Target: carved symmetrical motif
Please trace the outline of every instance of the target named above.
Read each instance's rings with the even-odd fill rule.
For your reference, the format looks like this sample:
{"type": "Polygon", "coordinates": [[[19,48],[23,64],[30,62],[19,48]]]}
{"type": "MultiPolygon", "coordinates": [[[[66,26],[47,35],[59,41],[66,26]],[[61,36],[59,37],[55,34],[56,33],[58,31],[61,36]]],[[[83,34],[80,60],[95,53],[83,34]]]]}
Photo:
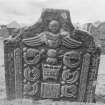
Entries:
{"type": "MultiPolygon", "coordinates": [[[[19,36],[12,40],[6,40],[9,42],[4,45],[8,45],[8,43],[11,43],[16,45],[13,51],[14,64],[15,76],[15,86],[17,87],[14,87],[17,92],[15,92],[16,96],[21,92],[21,96],[24,97],[31,97],[35,99],[61,99],[73,101],[78,101],[82,102],[84,101],[93,102],[94,99],[93,96],[89,90],[90,88],[94,94],[95,86],[93,90],[93,86],[92,88],[93,82],[90,81],[95,81],[97,76],[98,66],[96,65],[99,65],[99,59],[97,62],[97,58],[99,58],[100,54],[97,55],[97,49],[94,43],[93,37],[92,37],[87,33],[79,30],[75,30],[72,24],[70,19],[69,12],[65,10],[60,10],[46,9],[48,10],[43,11],[40,21],[25,31],[19,36]],[[29,36],[25,33],[28,32],[29,36]],[[92,99],[88,96],[91,95],[92,99]],[[22,45],[19,45],[21,41],[22,45]],[[21,40],[18,39],[20,38],[21,40]]],[[[7,59],[9,58],[4,58],[7,59]]]]}
{"type": "Polygon", "coordinates": [[[41,97],[44,98],[59,98],[60,92],[60,84],[52,83],[41,83],[41,97]]]}
{"type": "Polygon", "coordinates": [[[22,96],[22,52],[20,48],[16,48],[14,51],[14,63],[15,77],[15,82],[16,80],[15,86],[16,98],[21,98],[22,96]]]}

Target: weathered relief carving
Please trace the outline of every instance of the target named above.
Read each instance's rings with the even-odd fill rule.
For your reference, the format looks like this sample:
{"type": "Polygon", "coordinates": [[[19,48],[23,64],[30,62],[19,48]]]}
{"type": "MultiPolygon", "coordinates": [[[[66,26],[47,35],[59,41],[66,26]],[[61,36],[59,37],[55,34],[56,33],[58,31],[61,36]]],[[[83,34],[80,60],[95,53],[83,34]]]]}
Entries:
{"type": "MultiPolygon", "coordinates": [[[[14,55],[14,59],[17,64],[15,62],[14,64],[16,73],[15,78],[15,84],[17,84],[19,76],[16,76],[21,74],[22,77],[20,84],[22,83],[22,90],[15,93],[17,95],[20,91],[23,97],[31,97],[34,99],[49,99],[58,100],[62,99],[63,100],[78,101],[83,102],[87,101],[92,103],[94,99],[93,96],[89,90],[89,88],[91,89],[94,94],[95,87],[91,88],[93,84],[94,83],[90,81],[96,80],[97,75],[98,67],[96,67],[96,61],[93,60],[96,55],[98,56],[96,58],[99,58],[100,54],[97,55],[97,50],[95,49],[97,49],[94,43],[93,37],[88,34],[88,33],[78,30],[74,29],[70,19],[69,12],[66,10],[61,10],[45,9],[47,10],[43,11],[39,22],[38,22],[34,25],[23,32],[19,37],[21,36],[20,40],[16,41],[16,39],[14,39],[14,41],[9,40],[8,43],[13,43],[13,42],[17,43],[16,47],[14,50],[15,52],[15,49],[18,53],[15,57],[14,55]],[[22,72],[19,74],[16,72],[19,71],[22,66],[22,72]],[[22,43],[21,47],[17,46],[20,42],[22,43]],[[18,51],[22,52],[22,56],[21,54],[19,55],[18,51]],[[19,59],[23,59],[21,63],[19,59]],[[92,99],[88,97],[91,95],[92,99]],[[92,66],[95,65],[95,68],[92,66]],[[91,78],[91,80],[89,79],[87,78],[91,78]]],[[[99,65],[98,61],[97,65],[99,65]]]]}
{"type": "Polygon", "coordinates": [[[63,59],[63,63],[67,66],[71,68],[74,68],[78,67],[81,61],[81,56],[78,52],[74,51],[69,51],[71,52],[66,52],[64,55],[63,59]]]}
{"type": "Polygon", "coordinates": [[[69,69],[65,71],[63,71],[62,76],[63,81],[64,81],[71,84],[76,82],[79,78],[79,73],[80,75],[79,71],[72,71],[71,73],[69,69]]]}
{"type": "Polygon", "coordinates": [[[41,97],[44,98],[59,98],[60,92],[60,84],[54,83],[41,83],[41,97]]]}
{"type": "Polygon", "coordinates": [[[32,49],[27,49],[26,53],[25,51],[24,54],[24,59],[27,64],[37,64],[40,60],[40,52],[36,49],[34,49],[30,48],[32,49]]]}
{"type": "Polygon", "coordinates": [[[33,96],[37,94],[39,90],[39,83],[37,82],[33,84],[32,85],[29,81],[28,83],[24,85],[24,95],[33,96]]]}
{"type": "Polygon", "coordinates": [[[31,71],[30,67],[27,67],[24,71],[24,76],[26,80],[33,81],[33,82],[39,79],[40,75],[40,70],[38,68],[34,67],[33,67],[31,71]]]}
{"type": "Polygon", "coordinates": [[[58,78],[61,67],[61,65],[53,65],[55,66],[47,64],[43,64],[42,67],[43,72],[42,70],[43,74],[43,80],[52,79],[57,80],[58,78]]]}
{"type": "Polygon", "coordinates": [[[76,98],[77,90],[77,86],[75,85],[65,85],[61,87],[61,97],[68,97],[71,98],[69,97],[73,98],[71,97],[76,98]]]}
{"type": "Polygon", "coordinates": [[[83,56],[83,61],[82,65],[80,78],[79,91],[79,95],[78,100],[82,102],[84,101],[84,96],[86,91],[86,87],[87,83],[86,85],[87,81],[88,73],[89,70],[90,58],[91,57],[90,54],[88,54],[88,53],[83,56]]]}
{"type": "Polygon", "coordinates": [[[21,54],[22,52],[20,48],[16,48],[14,51],[14,65],[15,75],[15,79],[16,83],[15,81],[15,86],[16,98],[21,98],[22,96],[22,55],[21,54]]]}

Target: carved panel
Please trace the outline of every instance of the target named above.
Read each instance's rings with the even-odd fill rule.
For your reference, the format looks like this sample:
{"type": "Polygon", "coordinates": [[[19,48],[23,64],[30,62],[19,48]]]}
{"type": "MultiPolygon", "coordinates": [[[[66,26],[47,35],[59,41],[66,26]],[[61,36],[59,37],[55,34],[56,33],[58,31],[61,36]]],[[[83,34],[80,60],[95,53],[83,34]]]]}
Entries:
{"type": "Polygon", "coordinates": [[[14,57],[13,59],[14,55],[13,47],[15,46],[6,45],[5,43],[4,50],[4,55],[5,69],[5,77],[6,87],[6,91],[7,99],[14,99],[15,97],[15,78],[14,63],[14,57]]]}
{"type": "Polygon", "coordinates": [[[55,66],[47,64],[43,64],[42,66],[43,72],[43,80],[52,79],[57,80],[58,78],[59,73],[61,68],[61,65],[53,65],[55,66]]]}
{"type": "Polygon", "coordinates": [[[52,83],[41,83],[41,97],[46,98],[59,98],[60,92],[60,84],[52,83]]]}
{"type": "Polygon", "coordinates": [[[22,54],[21,56],[22,52],[20,48],[16,48],[14,51],[14,63],[15,77],[15,86],[16,98],[22,98],[22,89],[23,91],[22,86],[22,54]]]}
{"type": "Polygon", "coordinates": [[[88,78],[89,76],[88,80],[87,85],[88,83],[86,94],[86,101],[89,102],[93,102],[94,101],[95,103],[95,91],[97,78],[98,70],[100,59],[100,53],[101,53],[99,48],[98,47],[95,53],[92,57],[91,62],[89,75],[88,78]]]}
{"type": "Polygon", "coordinates": [[[90,53],[89,55],[88,53],[83,56],[83,61],[82,65],[80,78],[79,89],[79,94],[78,99],[80,102],[84,102],[85,92],[86,92],[87,80],[89,70],[90,60],[90,53]]]}
{"type": "Polygon", "coordinates": [[[35,81],[39,79],[40,75],[40,70],[38,68],[34,67],[33,68],[31,71],[30,67],[26,67],[28,68],[25,68],[24,72],[24,76],[26,80],[35,82],[35,81]]]}

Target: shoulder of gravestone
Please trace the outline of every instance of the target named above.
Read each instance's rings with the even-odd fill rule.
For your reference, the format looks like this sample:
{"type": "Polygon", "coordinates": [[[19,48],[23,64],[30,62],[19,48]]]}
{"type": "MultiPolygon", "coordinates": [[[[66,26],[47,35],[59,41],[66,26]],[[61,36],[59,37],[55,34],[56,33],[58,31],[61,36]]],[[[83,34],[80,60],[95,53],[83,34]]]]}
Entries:
{"type": "Polygon", "coordinates": [[[78,30],[76,28],[71,35],[72,38],[74,38],[74,39],[83,43],[84,47],[89,48],[90,46],[91,45],[91,47],[96,48],[95,42],[93,36],[87,32],[82,30],[78,30]],[[91,44],[92,44],[92,45],[91,44]]]}
{"type": "Polygon", "coordinates": [[[22,37],[21,39],[21,34],[18,35],[14,37],[11,36],[5,39],[4,39],[3,43],[5,44],[3,45],[10,46],[14,46],[19,45],[20,41],[21,43],[22,37]]]}
{"type": "Polygon", "coordinates": [[[44,22],[38,21],[36,23],[31,26],[27,27],[22,33],[23,34],[21,34],[23,39],[32,37],[36,36],[42,32],[44,31],[45,27],[43,23],[44,22]]]}
{"type": "Polygon", "coordinates": [[[87,39],[90,39],[94,41],[94,39],[92,35],[86,31],[75,29],[74,28],[73,34],[70,36],[77,40],[80,40],[81,42],[90,41],[87,39]]]}

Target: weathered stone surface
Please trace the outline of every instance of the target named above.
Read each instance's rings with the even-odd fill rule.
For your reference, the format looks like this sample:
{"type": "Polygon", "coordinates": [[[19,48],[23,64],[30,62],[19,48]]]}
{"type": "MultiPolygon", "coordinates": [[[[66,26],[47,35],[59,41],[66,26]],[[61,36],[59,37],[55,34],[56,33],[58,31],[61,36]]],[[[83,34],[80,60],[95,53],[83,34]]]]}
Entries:
{"type": "Polygon", "coordinates": [[[96,25],[91,23],[84,24],[86,25],[84,27],[86,28],[82,28],[85,30],[89,32],[94,38],[96,45],[101,47],[102,53],[103,55],[105,52],[105,22],[100,22],[100,23],[96,25]]]}
{"type": "MultiPolygon", "coordinates": [[[[14,45],[13,50],[13,52],[17,50],[21,52],[21,55],[18,51],[13,57],[15,61],[13,64],[13,68],[15,72],[15,90],[19,90],[15,92],[15,97],[18,98],[26,98],[39,99],[37,100],[43,99],[60,100],[64,101],[65,100],[71,101],[88,102],[95,102],[94,94],[95,92],[95,86],[93,86],[93,80],[94,82],[97,78],[97,74],[99,62],[100,55],[100,51],[95,45],[93,37],[91,36],[86,32],[79,30],[74,29],[74,28],[71,22],[70,17],[69,11],[65,10],[53,9],[45,9],[42,13],[40,20],[36,24],[31,27],[30,27],[18,36],[15,37],[4,41],[5,46],[12,45],[14,45]]],[[[7,72],[9,66],[8,62],[6,62],[6,70],[7,72]]],[[[10,92],[6,94],[8,96],[12,93],[10,92]]],[[[5,61],[9,59],[6,56],[5,61]]],[[[8,50],[5,54],[5,55],[9,53],[8,50]]],[[[7,92],[9,87],[7,84],[7,92]]],[[[5,51],[9,49],[6,47],[5,51]]]]}
{"type": "Polygon", "coordinates": [[[35,101],[27,99],[18,100],[20,99],[18,99],[16,100],[9,101],[5,100],[0,100],[0,105],[104,105],[104,103],[84,103],[76,102],[72,102],[64,101],[66,102],[61,101],[57,101],[45,100],[35,101]]]}

